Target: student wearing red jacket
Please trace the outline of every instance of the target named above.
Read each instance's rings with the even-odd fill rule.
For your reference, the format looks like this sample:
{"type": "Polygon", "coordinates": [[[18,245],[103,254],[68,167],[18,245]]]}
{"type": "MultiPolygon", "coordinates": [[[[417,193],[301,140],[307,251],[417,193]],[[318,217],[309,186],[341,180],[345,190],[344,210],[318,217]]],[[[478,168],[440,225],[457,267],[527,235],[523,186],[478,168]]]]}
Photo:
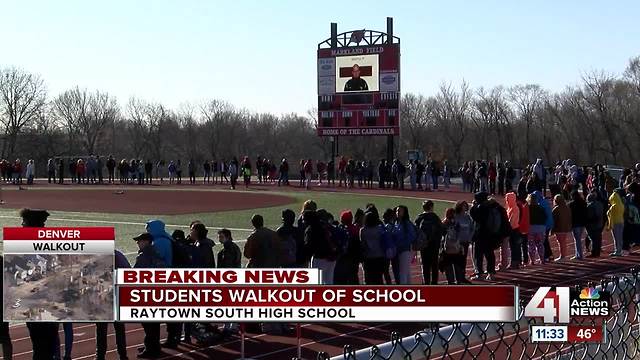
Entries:
{"type": "Polygon", "coordinates": [[[528,203],[523,199],[517,199],[517,204],[519,208],[520,212],[520,219],[518,227],[518,230],[521,236],[520,239],[521,250],[522,256],[521,260],[523,265],[529,263],[528,244],[528,236],[530,224],[529,221],[530,216],[528,203]]]}

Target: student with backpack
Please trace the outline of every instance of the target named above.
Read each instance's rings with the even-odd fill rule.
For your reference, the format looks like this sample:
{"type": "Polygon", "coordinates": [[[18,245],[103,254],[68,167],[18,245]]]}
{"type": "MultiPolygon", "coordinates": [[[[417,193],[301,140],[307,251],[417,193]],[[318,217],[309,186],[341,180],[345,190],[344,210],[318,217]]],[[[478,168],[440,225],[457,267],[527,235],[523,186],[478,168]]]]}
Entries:
{"type": "Polygon", "coordinates": [[[359,228],[353,222],[353,216],[351,211],[345,210],[340,215],[340,221],[339,228],[344,231],[347,237],[343,250],[336,261],[336,266],[334,270],[334,284],[339,285],[359,285],[358,273],[361,260],[361,249],[359,235],[359,228]]]}
{"type": "Polygon", "coordinates": [[[434,203],[430,199],[422,203],[423,211],[415,220],[414,225],[418,228],[415,246],[415,250],[419,251],[422,262],[423,280],[425,285],[434,285],[438,284],[438,255],[441,244],[442,232],[442,222],[438,216],[434,212],[434,203]]]}
{"type": "MultiPolygon", "coordinates": [[[[462,246],[465,268],[466,266],[470,244],[471,246],[474,230],[474,223],[469,214],[469,204],[465,201],[459,201],[454,208],[455,212],[454,219],[458,227],[458,233],[457,233],[459,241],[462,246]]],[[[471,257],[474,270],[474,274],[476,271],[475,258],[471,257]]]]}
{"type": "Polygon", "coordinates": [[[296,220],[296,216],[294,211],[290,209],[286,209],[281,212],[282,224],[276,231],[280,239],[280,259],[281,267],[286,268],[293,268],[298,266],[297,258],[298,244],[302,243],[301,235],[298,228],[294,226],[296,220]]]}
{"type": "Polygon", "coordinates": [[[463,247],[458,236],[459,231],[459,227],[455,220],[455,210],[452,208],[448,208],[445,213],[444,219],[442,223],[444,236],[440,250],[439,261],[439,269],[445,273],[449,285],[461,285],[470,283],[465,277],[465,267],[463,247]]]}
{"type": "Polygon", "coordinates": [[[332,285],[337,255],[337,249],[333,242],[330,230],[325,222],[322,221],[322,215],[319,211],[305,211],[303,214],[303,220],[306,227],[304,235],[304,241],[307,255],[310,259],[310,268],[316,268],[322,270],[322,283],[326,285],[332,285]]]}
{"type": "Polygon", "coordinates": [[[380,222],[377,212],[367,211],[364,217],[364,227],[360,229],[360,238],[362,249],[363,266],[365,285],[383,285],[383,276],[385,261],[385,255],[383,245],[383,236],[384,230],[383,226],[380,222]]]}
{"type": "Polygon", "coordinates": [[[508,224],[506,217],[506,211],[497,202],[489,199],[487,192],[480,192],[475,195],[470,214],[475,223],[475,230],[473,240],[475,244],[474,251],[474,255],[479,272],[474,275],[471,280],[480,279],[483,273],[483,263],[486,258],[487,264],[487,273],[486,280],[491,281],[494,279],[495,270],[495,259],[494,250],[498,248],[501,243],[502,239],[509,234],[504,232],[508,224]]]}

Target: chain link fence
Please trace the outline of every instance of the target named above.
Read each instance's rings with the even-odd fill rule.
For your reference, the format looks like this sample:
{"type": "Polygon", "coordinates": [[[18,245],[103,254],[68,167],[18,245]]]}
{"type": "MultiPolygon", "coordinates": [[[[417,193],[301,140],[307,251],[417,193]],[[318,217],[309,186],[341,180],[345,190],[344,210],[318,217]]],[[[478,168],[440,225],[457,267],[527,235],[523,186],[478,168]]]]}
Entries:
{"type": "MultiPolygon", "coordinates": [[[[523,317],[524,307],[529,299],[521,298],[519,321],[512,323],[460,323],[443,326],[432,326],[412,336],[403,338],[397,333],[392,333],[390,342],[360,350],[355,349],[349,345],[345,346],[342,355],[330,358],[327,353],[318,353],[317,360],[394,360],[429,359],[518,359],[522,360],[557,359],[617,359],[640,359],[640,327],[638,309],[640,302],[640,273],[635,269],[630,272],[602,280],[600,284],[587,284],[611,292],[612,309],[610,318],[606,320],[605,343],[541,343],[535,344],[530,342],[529,326],[542,323],[542,319],[527,319],[523,317]]],[[[596,320],[572,321],[572,324],[589,325],[598,325],[596,320]]]]}

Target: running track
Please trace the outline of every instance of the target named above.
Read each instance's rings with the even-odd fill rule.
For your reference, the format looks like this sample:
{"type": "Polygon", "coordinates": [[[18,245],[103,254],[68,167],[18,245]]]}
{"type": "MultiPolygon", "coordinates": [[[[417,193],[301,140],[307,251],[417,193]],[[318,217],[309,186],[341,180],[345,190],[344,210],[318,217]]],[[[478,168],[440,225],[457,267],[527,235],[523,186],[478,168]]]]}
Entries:
{"type": "MultiPolygon", "coordinates": [[[[568,261],[527,267],[523,269],[498,272],[494,284],[512,284],[520,286],[521,297],[527,298],[540,286],[555,286],[585,284],[591,281],[598,281],[606,276],[625,272],[638,263],[637,251],[628,257],[616,258],[605,257],[612,248],[610,237],[605,237],[602,258],[585,260],[580,262],[568,261]]],[[[402,336],[408,336],[424,328],[425,324],[413,323],[387,323],[353,324],[334,324],[303,324],[301,330],[302,357],[306,359],[314,359],[318,351],[324,351],[332,355],[341,354],[343,346],[349,344],[356,348],[361,348],[389,341],[391,331],[397,331],[402,336]]],[[[293,336],[278,336],[246,333],[245,356],[256,359],[290,359],[297,356],[297,338],[293,336]]],[[[240,339],[236,337],[204,348],[182,344],[177,351],[165,349],[161,359],[186,359],[201,360],[213,358],[223,360],[240,358],[240,339]]],[[[75,324],[74,329],[74,346],[72,355],[74,359],[92,359],[95,355],[95,328],[93,324],[75,324]]],[[[471,195],[464,193],[424,192],[365,190],[356,190],[352,192],[364,194],[428,198],[442,200],[470,200],[471,195]]],[[[32,355],[30,341],[25,324],[15,324],[10,328],[14,346],[14,358],[20,360],[30,359],[32,355]]],[[[138,324],[127,324],[128,357],[135,360],[138,347],[142,346],[144,333],[138,324]]],[[[116,359],[114,335],[110,327],[108,339],[109,344],[107,358],[116,359]]],[[[419,284],[422,277],[419,263],[412,266],[412,283],[419,284]]],[[[492,346],[490,339],[488,347],[483,347],[478,344],[469,346],[470,351],[485,351],[492,346]]],[[[471,273],[472,267],[469,259],[466,272],[471,273]]],[[[552,239],[552,246],[557,254],[557,247],[552,239]]],[[[504,349],[497,348],[498,353],[503,353],[504,349]]],[[[450,355],[463,355],[461,351],[450,355]]],[[[61,329],[60,336],[62,341],[63,334],[61,329]]],[[[492,345],[499,346],[498,341],[492,345]]],[[[484,281],[476,283],[489,283],[484,281]]],[[[343,191],[339,189],[331,191],[343,191]]]]}

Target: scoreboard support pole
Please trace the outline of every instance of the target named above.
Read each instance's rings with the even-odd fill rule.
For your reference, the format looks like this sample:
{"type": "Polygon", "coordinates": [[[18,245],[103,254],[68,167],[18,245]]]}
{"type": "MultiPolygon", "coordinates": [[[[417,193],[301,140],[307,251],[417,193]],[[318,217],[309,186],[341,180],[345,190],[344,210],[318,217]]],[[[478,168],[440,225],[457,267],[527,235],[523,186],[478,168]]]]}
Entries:
{"type": "Polygon", "coordinates": [[[390,164],[394,159],[394,135],[388,135],[387,138],[387,160],[390,164]]]}
{"type": "MultiPolygon", "coordinates": [[[[394,159],[394,135],[388,135],[387,138],[387,160],[390,164],[394,159]]],[[[393,44],[393,17],[386,17],[387,33],[387,44],[393,44]]]]}

